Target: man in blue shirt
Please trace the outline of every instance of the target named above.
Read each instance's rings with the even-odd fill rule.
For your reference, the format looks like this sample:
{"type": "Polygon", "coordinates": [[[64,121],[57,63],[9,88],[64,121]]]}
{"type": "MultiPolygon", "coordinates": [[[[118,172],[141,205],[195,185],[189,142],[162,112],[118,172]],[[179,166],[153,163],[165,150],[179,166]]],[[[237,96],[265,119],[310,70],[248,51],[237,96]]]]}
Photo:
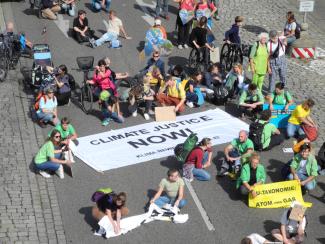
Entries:
{"type": "Polygon", "coordinates": [[[165,65],[164,61],[160,58],[160,52],[158,51],[154,51],[152,55],[152,58],[149,59],[145,68],[141,71],[139,72],[147,73],[150,68],[150,67],[154,66],[158,67],[163,77],[165,78],[166,75],[165,70],[165,65]]]}
{"type": "Polygon", "coordinates": [[[231,29],[225,32],[225,41],[229,43],[241,44],[241,39],[239,35],[239,29],[243,24],[244,18],[241,16],[236,16],[235,19],[235,24],[232,25],[231,29]]]}

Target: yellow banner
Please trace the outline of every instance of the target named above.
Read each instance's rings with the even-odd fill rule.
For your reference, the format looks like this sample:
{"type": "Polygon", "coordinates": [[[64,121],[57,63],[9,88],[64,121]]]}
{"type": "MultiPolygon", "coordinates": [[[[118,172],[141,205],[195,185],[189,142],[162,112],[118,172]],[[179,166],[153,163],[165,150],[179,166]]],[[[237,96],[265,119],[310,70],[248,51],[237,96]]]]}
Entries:
{"type": "Polygon", "coordinates": [[[249,194],[249,207],[256,208],[285,208],[290,207],[292,201],[297,201],[302,204],[306,207],[311,207],[313,203],[304,202],[302,195],[300,182],[296,180],[292,180],[290,181],[286,181],[280,182],[261,185],[255,186],[254,190],[257,194],[256,198],[252,198],[251,194],[249,194]]]}

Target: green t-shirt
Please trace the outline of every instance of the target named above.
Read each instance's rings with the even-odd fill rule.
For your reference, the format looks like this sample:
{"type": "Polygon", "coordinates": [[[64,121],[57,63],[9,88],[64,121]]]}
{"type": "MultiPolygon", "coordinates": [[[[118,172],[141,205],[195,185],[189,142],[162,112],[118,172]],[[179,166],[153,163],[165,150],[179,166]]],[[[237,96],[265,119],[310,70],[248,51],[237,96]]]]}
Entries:
{"type": "Polygon", "coordinates": [[[175,182],[171,182],[166,179],[162,179],[159,185],[159,186],[163,188],[167,195],[168,196],[171,198],[176,198],[178,194],[179,188],[182,186],[184,186],[184,182],[182,178],[177,178],[179,179],[175,182]]]}
{"type": "Polygon", "coordinates": [[[251,94],[247,91],[243,91],[240,97],[239,101],[239,105],[244,104],[242,103],[253,102],[260,102],[264,103],[264,97],[260,90],[258,88],[255,94],[251,94]]]}
{"type": "Polygon", "coordinates": [[[248,150],[249,149],[255,150],[254,149],[254,145],[252,141],[248,138],[247,138],[245,142],[239,142],[241,141],[237,138],[232,140],[231,145],[239,151],[240,155],[241,155],[245,154],[248,150]]]}
{"type": "Polygon", "coordinates": [[[275,125],[262,120],[258,120],[260,121],[258,122],[262,124],[267,123],[264,127],[262,135],[262,141],[263,149],[267,148],[270,144],[271,140],[271,136],[274,134],[277,129],[275,125]]]}
{"type": "Polygon", "coordinates": [[[284,91],[280,94],[279,95],[274,92],[271,94],[272,104],[279,105],[286,105],[290,100],[291,102],[292,98],[291,94],[287,91],[284,91]]]}
{"type": "Polygon", "coordinates": [[[52,131],[49,132],[48,136],[50,137],[51,132],[55,129],[59,131],[61,135],[61,139],[66,139],[68,137],[73,135],[74,133],[75,135],[75,130],[73,126],[70,123],[68,126],[67,130],[64,130],[61,125],[62,124],[59,124],[55,126],[52,131]]]}
{"type": "Polygon", "coordinates": [[[48,141],[41,147],[34,159],[36,164],[40,164],[45,162],[49,160],[49,158],[54,158],[54,146],[52,142],[53,141],[48,141]]]}

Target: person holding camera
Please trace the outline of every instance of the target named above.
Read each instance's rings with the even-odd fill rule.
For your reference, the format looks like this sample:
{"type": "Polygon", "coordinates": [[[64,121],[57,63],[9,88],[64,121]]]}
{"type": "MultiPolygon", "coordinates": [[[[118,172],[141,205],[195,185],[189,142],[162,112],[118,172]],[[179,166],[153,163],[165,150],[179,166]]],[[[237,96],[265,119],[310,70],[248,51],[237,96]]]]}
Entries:
{"type": "Polygon", "coordinates": [[[60,179],[64,178],[63,164],[69,164],[72,162],[69,160],[65,160],[61,159],[62,157],[62,152],[64,152],[65,148],[60,148],[61,142],[61,133],[57,130],[54,129],[51,133],[50,136],[45,143],[40,149],[36,155],[34,159],[35,167],[44,178],[50,178],[51,176],[47,171],[53,172],[53,171],[58,175],[60,179]]]}
{"type": "Polygon", "coordinates": [[[286,83],[286,79],[287,63],[285,54],[286,44],[287,46],[286,40],[283,36],[283,38],[278,37],[277,31],[272,29],[269,33],[269,37],[270,39],[267,44],[267,47],[269,55],[269,66],[268,64],[269,70],[268,69],[269,77],[269,92],[272,93],[275,89],[275,84],[276,74],[278,71],[280,81],[283,85],[283,87],[286,83]]]}

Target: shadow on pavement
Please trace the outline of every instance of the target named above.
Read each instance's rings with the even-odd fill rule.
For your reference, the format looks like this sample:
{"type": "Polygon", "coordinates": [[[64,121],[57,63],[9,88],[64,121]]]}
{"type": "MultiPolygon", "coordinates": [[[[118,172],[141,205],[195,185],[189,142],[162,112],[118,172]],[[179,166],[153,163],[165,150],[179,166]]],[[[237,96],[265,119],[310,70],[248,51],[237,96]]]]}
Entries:
{"type": "Polygon", "coordinates": [[[217,182],[228,195],[231,200],[236,201],[242,201],[246,204],[247,204],[247,200],[243,200],[245,199],[239,194],[237,187],[236,189],[236,181],[231,181],[228,176],[226,176],[220,177],[216,176],[216,180],[217,182]]]}
{"type": "Polygon", "coordinates": [[[317,239],[319,242],[320,243],[325,243],[325,238],[317,238],[317,239]]]}
{"type": "Polygon", "coordinates": [[[320,223],[325,225],[325,215],[319,217],[320,223]]]}
{"type": "Polygon", "coordinates": [[[183,169],[182,168],[182,164],[173,156],[169,156],[168,158],[160,162],[161,165],[169,169],[175,168],[179,170],[183,169]]]}
{"type": "Polygon", "coordinates": [[[253,25],[244,25],[242,28],[249,32],[257,34],[260,34],[262,32],[267,32],[268,34],[268,32],[265,28],[253,25]]]}
{"type": "Polygon", "coordinates": [[[266,233],[269,233],[264,237],[269,240],[270,240],[274,239],[271,233],[273,229],[279,229],[280,227],[280,223],[276,222],[272,220],[265,220],[264,223],[264,228],[266,233]]]}
{"type": "MultiPolygon", "coordinates": [[[[154,9],[148,8],[145,7],[149,14],[154,17],[155,15],[155,10],[154,9]]],[[[134,9],[138,10],[142,12],[143,12],[142,8],[137,4],[132,5],[134,6],[134,9]]],[[[144,14],[146,14],[145,12],[144,14]]]]}
{"type": "Polygon", "coordinates": [[[25,15],[30,16],[31,15],[38,16],[38,9],[35,8],[35,9],[28,8],[22,11],[25,15]]]}
{"type": "Polygon", "coordinates": [[[157,191],[153,189],[148,189],[147,194],[148,199],[146,204],[145,204],[144,208],[143,208],[145,212],[147,212],[150,204],[150,200],[153,198],[157,191]]]}
{"type": "Polygon", "coordinates": [[[272,183],[273,182],[278,182],[283,180],[281,176],[281,170],[285,163],[281,161],[274,159],[270,159],[269,162],[269,166],[267,166],[267,174],[270,178],[272,183]]]}
{"type": "Polygon", "coordinates": [[[236,103],[234,102],[236,101],[230,101],[226,103],[225,106],[225,112],[226,112],[235,117],[239,117],[240,116],[240,112],[236,103]]]}
{"type": "Polygon", "coordinates": [[[84,207],[79,209],[79,213],[84,215],[84,219],[87,224],[94,230],[97,228],[97,223],[93,217],[92,216],[92,208],[91,206],[89,207],[84,207]]]}

